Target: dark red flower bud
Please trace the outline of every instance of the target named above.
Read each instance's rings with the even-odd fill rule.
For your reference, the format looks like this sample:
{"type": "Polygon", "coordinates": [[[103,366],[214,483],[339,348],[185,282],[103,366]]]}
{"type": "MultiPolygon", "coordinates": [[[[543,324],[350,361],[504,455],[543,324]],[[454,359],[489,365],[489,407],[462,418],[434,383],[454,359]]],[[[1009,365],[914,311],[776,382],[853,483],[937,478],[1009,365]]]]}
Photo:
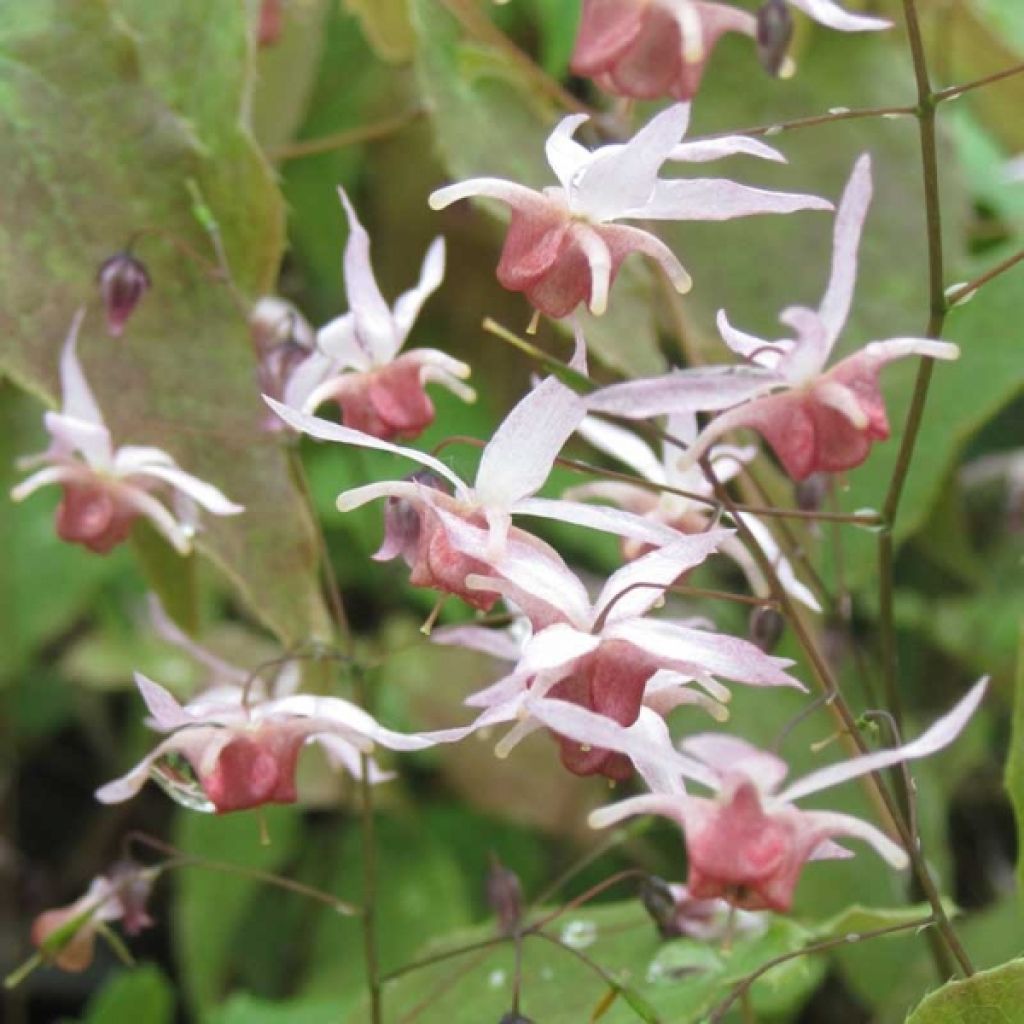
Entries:
{"type": "Polygon", "coordinates": [[[774,650],[780,640],[785,627],[785,618],[776,608],[762,606],[755,609],[750,617],[748,634],[751,641],[764,652],[769,653],[774,650]]]}
{"type": "Polygon", "coordinates": [[[773,76],[778,77],[784,66],[793,31],[792,17],[784,0],[767,0],[757,11],[756,43],[759,60],[766,71],[773,76]]]}
{"type": "Polygon", "coordinates": [[[830,486],[831,476],[825,472],[817,472],[798,482],[794,488],[794,495],[798,508],[807,512],[818,511],[823,505],[830,486]]]}
{"type": "Polygon", "coordinates": [[[98,271],[97,280],[106,311],[108,331],[112,337],[118,337],[122,334],[124,326],[145,293],[152,285],[144,264],[128,252],[124,251],[113,255],[103,263],[98,271]]]}
{"type": "Polygon", "coordinates": [[[502,864],[495,854],[491,854],[491,861],[486,880],[486,895],[489,906],[495,911],[502,934],[508,936],[515,935],[519,928],[522,914],[522,896],[521,885],[517,875],[502,864]]]}
{"type": "Polygon", "coordinates": [[[260,10],[257,37],[258,46],[262,48],[271,46],[278,42],[283,32],[284,26],[284,14],[282,0],[262,0],[260,10]]]}

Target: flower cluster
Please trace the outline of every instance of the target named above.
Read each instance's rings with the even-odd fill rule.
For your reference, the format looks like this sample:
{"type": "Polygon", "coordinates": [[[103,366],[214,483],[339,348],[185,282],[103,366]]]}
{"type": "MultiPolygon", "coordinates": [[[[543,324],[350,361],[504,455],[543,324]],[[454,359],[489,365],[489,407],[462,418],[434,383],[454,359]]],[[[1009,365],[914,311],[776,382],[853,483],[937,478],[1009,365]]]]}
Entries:
{"type": "MultiPolygon", "coordinates": [[[[397,455],[417,468],[403,479],[368,481],[337,496],[342,513],[383,500],[383,537],[376,561],[403,560],[412,583],[485,614],[501,604],[511,625],[499,629],[479,620],[435,630],[433,642],[483,651],[505,664],[496,682],[466,697],[469,721],[441,731],[406,734],[391,730],[347,699],[301,692],[294,662],[271,675],[232,665],[190,639],[154,606],[156,631],[206,668],[207,684],[184,702],[143,674],[135,679],[159,742],[137,765],[96,792],[104,804],[127,800],[152,778],[181,803],[222,814],[297,799],[296,767],[304,747],[317,743],[334,765],[370,783],[386,781],[375,750],[414,751],[504,726],[494,750],[504,758],[531,732],[549,733],[568,772],[645,785],[648,791],[594,812],[590,823],[601,828],[638,813],[666,816],[684,831],[688,883],[672,890],[666,929],[698,936],[720,935],[724,909],[787,911],[808,862],[853,855],[836,840],[864,840],[894,867],[906,866],[909,851],[868,821],[795,803],[849,779],[932,754],[954,741],[984,697],[984,680],[916,740],[820,768],[787,786],[785,761],[728,732],[700,732],[706,722],[727,723],[733,686],[806,692],[793,662],[682,612],[673,597],[695,570],[721,553],[739,567],[753,595],[732,595],[771,612],[794,601],[816,613],[820,602],[767,520],[719,500],[762,454],[758,434],[792,480],[852,470],[890,433],[879,377],[887,363],[912,355],[955,360],[956,346],[929,338],[878,339],[831,362],[853,304],[860,242],[873,194],[870,156],[859,157],[837,206],[816,196],[767,191],[722,178],[661,177],[666,166],[743,155],[784,163],[779,151],[744,135],[685,141],[693,98],[718,37],[734,31],[756,39],[764,65],[782,71],[791,27],[785,0],[768,0],[757,14],[702,0],[585,0],[572,68],[618,96],[675,99],[628,139],[587,148],[575,136],[594,127],[583,114],[566,117],[550,132],[545,152],[558,184],[539,191],[499,178],[477,178],[440,187],[429,199],[436,211],[470,196],[499,200],[512,212],[496,276],[546,316],[564,319],[584,304],[596,316],[608,309],[616,276],[629,254],[648,255],[681,293],[692,287],[689,274],[650,221],[715,221],[766,213],[835,210],[831,271],[819,307],[790,306],[779,315],[786,336],[768,340],[740,330],[720,311],[718,332],[739,363],[678,369],[656,378],[590,386],[584,333],[578,324],[573,373],[538,380],[485,442],[471,483],[435,455],[394,443],[419,437],[436,417],[426,386],[434,382],[470,402],[469,367],[435,348],[404,349],[424,303],[444,282],[445,240],[430,244],[417,285],[388,305],[370,263],[370,239],[344,190],[340,196],[350,229],[343,257],[348,311],[315,332],[297,310],[276,297],[259,301],[250,320],[269,426],[325,442],[397,455]],[[591,589],[550,544],[527,528],[534,519],[571,524],[619,537],[624,563],[591,589]],[[563,449],[575,436],[627,469],[552,497],[541,494],[563,449]],[[335,402],[340,423],[314,415],[335,402]]],[[[114,445],[76,355],[79,313],[63,348],[61,411],[45,414],[51,446],[26,464],[41,466],[12,492],[18,501],[49,482],[62,486],[57,534],[101,554],[126,539],[136,518],[145,515],[179,552],[188,552],[199,506],[220,517],[244,511],[157,448],[114,445]]],[[[66,967],[83,966],[97,925],[127,915],[122,884],[101,877],[81,900],[42,922],[39,941],[68,919],[88,923],[62,953],[66,967]]],[[[787,0],[821,23],[846,32],[884,28],[887,22],[848,13],[829,0],[787,0]]],[[[118,292],[117,334],[149,281],[144,273],[118,292]]],[[[125,267],[107,267],[104,288],[124,284],[125,267]]]]}

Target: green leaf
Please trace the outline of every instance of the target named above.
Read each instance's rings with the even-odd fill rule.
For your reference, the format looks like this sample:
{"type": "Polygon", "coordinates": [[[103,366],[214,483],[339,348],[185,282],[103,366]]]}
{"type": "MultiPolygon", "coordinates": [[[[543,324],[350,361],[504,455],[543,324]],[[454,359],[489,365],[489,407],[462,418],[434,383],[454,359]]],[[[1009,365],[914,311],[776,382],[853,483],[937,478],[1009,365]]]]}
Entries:
{"type": "Polygon", "coordinates": [[[240,290],[249,298],[270,289],[281,253],[283,216],[279,193],[239,116],[248,76],[249,47],[242,5],[230,5],[214,19],[203,2],[160,5],[90,0],[18,0],[0,7],[0,57],[6,68],[0,87],[0,148],[9,156],[8,213],[1,229],[0,368],[52,405],[56,397],[58,353],[76,307],[93,303],[79,347],[84,366],[117,443],[150,444],[166,449],[186,468],[246,506],[245,515],[229,518],[205,517],[199,548],[220,566],[259,618],[287,643],[323,635],[328,627],[315,575],[316,546],[312,527],[279,443],[258,429],[264,413],[257,393],[247,325],[225,289],[183,252],[211,253],[210,242],[196,222],[186,184],[196,182],[219,223],[225,252],[240,290]],[[155,287],[142,300],[122,339],[112,340],[103,331],[92,280],[99,263],[142,230],[135,250],[148,266],[155,287]]]}
{"type": "MultiPolygon", "coordinates": [[[[644,909],[632,900],[570,913],[546,930],[574,947],[609,973],[619,994],[600,1018],[603,1024],[635,1024],[636,1020],[684,1023],[698,1020],[732,991],[736,984],[771,958],[800,949],[811,934],[798,923],[779,917],[760,936],[738,936],[728,950],[689,939],[661,941],[644,909]]],[[[398,1021],[415,1006],[430,1020],[444,1020],[451,1024],[478,1024],[483,1020],[498,1020],[510,1008],[514,958],[512,944],[506,941],[494,947],[471,951],[408,973],[384,987],[388,1013],[398,1021]]],[[[569,952],[535,936],[526,938],[523,949],[522,1013],[538,1020],[586,1021],[608,996],[608,984],[598,973],[569,952]]],[[[765,973],[750,990],[756,1012],[766,1014],[786,1013],[798,1006],[819,982],[825,966],[818,958],[801,957],[765,973]]],[[[492,925],[458,931],[422,949],[418,958],[486,941],[496,936],[492,925]]]]}
{"type": "MultiPolygon", "coordinates": [[[[239,930],[249,907],[265,884],[239,875],[197,867],[177,871],[176,912],[174,917],[175,945],[186,991],[195,1009],[207,1009],[219,1001],[233,975],[239,951],[239,930]]],[[[257,870],[277,872],[291,861],[300,832],[298,814],[293,809],[269,808],[262,810],[270,839],[269,845],[261,844],[259,818],[254,814],[241,812],[223,816],[211,816],[184,810],[178,813],[174,844],[189,854],[257,870]]]]}
{"type": "Polygon", "coordinates": [[[907,1019],[907,1024],[1020,1024],[1024,1019],[1024,1003],[1021,998],[1024,991],[1024,960],[1015,960],[994,969],[978,973],[968,979],[950,982],[927,997],[907,1019]]]}
{"type": "MultiPolygon", "coordinates": [[[[294,1000],[277,1002],[259,999],[245,993],[239,993],[232,996],[227,1002],[204,1017],[204,1024],[339,1024],[339,1005],[337,1000],[294,1000]]],[[[345,1019],[343,1014],[340,1019],[345,1019]]]]}
{"type": "MultiPolygon", "coordinates": [[[[441,158],[450,176],[456,180],[478,175],[500,176],[537,189],[555,182],[544,156],[544,141],[560,114],[518,65],[511,62],[505,53],[475,40],[465,38],[459,24],[439,0],[412,0],[413,23],[419,40],[416,64],[419,83],[430,113],[441,158]]],[[[665,366],[659,347],[652,303],[653,287],[648,267],[634,258],[626,263],[613,290],[609,313],[599,319],[583,314],[583,324],[593,355],[606,365],[628,375],[655,374],[665,366]]]]}
{"type": "Polygon", "coordinates": [[[140,1021],[150,1024],[170,1024],[174,1021],[175,1001],[174,991],[169,981],[160,969],[153,965],[146,965],[136,969],[117,973],[89,1002],[86,1014],[82,1020],[83,1024],[136,1024],[140,1021]]]}
{"type": "Polygon", "coordinates": [[[1024,625],[1019,631],[1016,681],[1009,752],[1006,768],[1006,788],[1013,804],[1017,822],[1018,848],[1018,862],[1017,871],[1019,883],[1024,889],[1024,625]]]}
{"type": "Polygon", "coordinates": [[[411,59],[415,46],[415,39],[409,16],[409,0],[345,0],[346,7],[357,15],[368,39],[379,57],[389,62],[402,63],[411,59]]]}
{"type": "MultiPolygon", "coordinates": [[[[828,920],[819,924],[815,929],[815,936],[819,939],[827,939],[850,935],[858,935],[866,932],[913,922],[930,916],[932,910],[928,904],[900,907],[870,907],[859,904],[854,904],[828,920]]],[[[948,901],[945,901],[948,913],[952,916],[956,908],[948,901]]]]}

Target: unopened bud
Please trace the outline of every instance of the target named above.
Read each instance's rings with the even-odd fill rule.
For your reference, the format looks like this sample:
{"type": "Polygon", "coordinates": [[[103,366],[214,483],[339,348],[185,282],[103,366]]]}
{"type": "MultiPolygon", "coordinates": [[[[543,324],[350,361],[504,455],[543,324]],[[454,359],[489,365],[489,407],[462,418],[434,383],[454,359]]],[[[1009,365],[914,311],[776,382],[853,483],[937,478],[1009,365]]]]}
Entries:
{"type": "Polygon", "coordinates": [[[500,929],[503,935],[510,936],[515,935],[519,928],[522,914],[522,894],[521,885],[517,875],[503,865],[496,855],[492,854],[491,861],[486,880],[486,896],[488,904],[497,916],[500,929]]]}
{"type": "Polygon", "coordinates": [[[113,337],[119,337],[122,333],[126,322],[145,293],[152,285],[144,264],[127,251],[122,251],[107,259],[101,266],[97,275],[97,280],[106,311],[108,332],[113,337]]]}
{"type": "Polygon", "coordinates": [[[534,1024],[533,1020],[524,1016],[516,1011],[511,1011],[502,1016],[499,1024],[534,1024]]]}
{"type": "Polygon", "coordinates": [[[785,618],[776,608],[765,606],[760,606],[754,610],[750,617],[748,630],[749,640],[767,654],[774,650],[782,636],[785,626],[785,618]]]}
{"type": "Polygon", "coordinates": [[[764,69],[775,78],[782,74],[786,62],[787,50],[793,34],[793,23],[791,15],[784,0],[767,0],[757,11],[756,41],[758,57],[764,69]]]}
{"type": "Polygon", "coordinates": [[[153,886],[153,874],[132,860],[123,860],[114,864],[109,875],[111,883],[114,887],[122,912],[122,925],[125,932],[130,936],[138,935],[144,929],[152,926],[154,922],[147,910],[147,906],[153,886]]]}
{"type": "Polygon", "coordinates": [[[278,42],[284,30],[284,12],[282,8],[282,0],[262,0],[260,8],[257,36],[257,43],[260,48],[272,46],[278,42]]]}
{"type": "Polygon", "coordinates": [[[662,878],[652,875],[646,877],[642,883],[640,895],[644,907],[656,926],[660,936],[664,939],[679,938],[682,933],[677,920],[677,902],[669,884],[662,878]]]}
{"type": "Polygon", "coordinates": [[[828,493],[831,481],[830,474],[823,472],[818,472],[812,474],[805,479],[797,483],[794,488],[794,496],[799,509],[806,512],[818,511],[823,505],[828,493]]]}

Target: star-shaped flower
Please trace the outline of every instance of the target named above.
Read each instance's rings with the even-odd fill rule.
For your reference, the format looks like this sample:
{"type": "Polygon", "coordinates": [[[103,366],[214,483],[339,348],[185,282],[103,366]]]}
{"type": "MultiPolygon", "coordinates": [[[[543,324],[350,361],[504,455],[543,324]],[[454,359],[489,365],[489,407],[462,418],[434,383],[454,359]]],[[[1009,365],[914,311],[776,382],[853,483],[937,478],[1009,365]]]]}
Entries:
{"type": "Polygon", "coordinates": [[[168,453],[156,448],[126,445],[116,449],[76,355],[76,343],[85,310],[76,314],[61,357],[62,411],[48,411],[43,419],[52,441],[46,452],[21,461],[23,468],[43,467],[12,489],[11,498],[19,502],[47,484],[58,483],[64,491],[56,516],[56,530],[61,539],[80,544],[97,553],[106,553],[129,536],[134,520],[143,515],[181,553],[188,553],[197,527],[197,505],[218,516],[237,515],[245,509],[227,499],[219,489],[182,470],[168,453]],[[156,495],[169,492],[173,511],[156,495]]]}
{"type": "Polygon", "coordinates": [[[284,392],[285,403],[310,413],[327,400],[337,401],[345,425],[383,439],[414,438],[433,422],[435,411],[424,385],[434,380],[467,402],[475,401],[475,392],[462,382],[470,373],[469,366],[435,349],[419,349],[400,354],[425,300],[440,286],[444,274],[445,250],[443,238],[434,239],[424,259],[419,283],[389,307],[378,288],[370,260],[370,240],[343,189],[338,189],[350,226],[344,259],[346,288],[350,311],[326,325],[317,333],[317,351],[293,371],[284,392]]]}
{"type": "Polygon", "coordinates": [[[865,840],[891,865],[900,869],[908,863],[906,852],[876,827],[854,816],[825,810],[802,810],[794,802],[842,782],[892,765],[929,756],[951,743],[961,732],[984,696],[987,680],[983,679],[949,712],[916,740],[898,748],[882,750],[820,769],[780,790],[788,768],[782,759],[731,735],[701,734],[684,741],[680,749],[703,768],[689,776],[715,793],[710,798],[678,793],[653,793],[632,798],[594,812],[589,819],[593,827],[605,827],[637,814],[654,813],[673,819],[684,831],[689,868],[688,891],[694,898],[723,898],[744,909],[788,911],[803,867],[810,860],[850,856],[849,852],[832,842],[837,836],[865,840]]]}
{"type": "MultiPolygon", "coordinates": [[[[755,685],[803,687],[784,670],[792,662],[768,656],[751,643],[685,623],[647,618],[647,613],[660,601],[667,586],[701,562],[728,537],[728,531],[714,530],[680,538],[673,544],[647,554],[612,574],[593,605],[582,582],[570,571],[553,563],[539,563],[531,549],[512,543],[494,564],[494,576],[470,576],[466,585],[502,594],[518,608],[541,604],[555,612],[550,622],[526,640],[512,673],[466,702],[520,720],[499,748],[506,752],[524,736],[548,723],[530,710],[539,699],[547,697],[581,707],[622,726],[633,726],[645,706],[662,715],[682,704],[696,704],[721,719],[729,693],[717,678],[755,685]],[[695,681],[707,694],[690,687],[695,681]]],[[[569,734],[559,736],[563,763],[576,774],[602,773],[618,780],[630,776],[632,769],[628,759],[597,743],[569,734]]],[[[467,549],[481,543],[480,531],[468,524],[451,524],[451,536],[456,547],[467,549]]],[[[443,635],[444,643],[458,642],[481,650],[481,640],[464,627],[443,635]]]]}
{"type": "Polygon", "coordinates": [[[657,174],[668,159],[699,161],[734,152],[775,153],[759,144],[731,139],[679,145],[689,123],[689,105],[680,103],[659,113],[627,143],[606,145],[591,152],[572,138],[587,115],[569,115],[556,126],[546,144],[547,158],[560,184],[538,191],[498,178],[476,178],[443,188],[430,195],[430,205],[439,210],[459,200],[477,196],[498,199],[511,207],[512,217],[497,272],[500,283],[509,290],[522,292],[539,311],[554,318],[566,317],[583,301],[598,316],[605,311],[611,286],[625,257],[633,252],[644,253],[659,263],[680,293],[690,289],[690,277],[668,247],[651,232],[616,222],[624,220],[721,220],[761,213],[787,213],[807,209],[830,209],[832,205],[816,197],[764,191],[723,179],[660,179],[657,174]]]}
{"type": "Polygon", "coordinates": [[[268,398],[269,405],[292,427],[319,439],[394,453],[419,463],[433,474],[429,481],[422,477],[371,484],[342,493],[337,506],[344,512],[384,496],[406,504],[391,508],[391,516],[402,520],[392,524],[378,558],[405,556],[412,569],[411,582],[460,596],[476,607],[487,610],[497,598],[497,594],[471,590],[464,585],[467,574],[487,572],[487,566],[500,555],[509,532],[558,564],[562,561],[550,547],[511,525],[513,515],[539,516],[569,522],[658,545],[675,541],[678,535],[669,528],[615,509],[535,497],[549,474],[555,459],[586,413],[582,400],[552,376],[524,397],[506,417],[484,449],[473,486],[468,485],[439,460],[424,453],[394,445],[358,431],[303,414],[268,398]],[[450,524],[461,521],[487,528],[486,542],[475,551],[457,550],[450,541],[450,524]],[[444,484],[452,488],[451,495],[441,488],[444,484]]]}
{"type": "Polygon", "coordinates": [[[588,399],[591,409],[632,418],[722,410],[700,434],[685,455],[691,465],[723,435],[738,428],[756,429],[769,443],[790,476],[799,481],[816,472],[838,472],[858,466],[867,458],[872,443],[889,437],[889,422],[877,379],[882,368],[891,361],[915,354],[948,361],[959,357],[957,345],[925,338],[897,338],[873,342],[827,369],[826,364],[849,314],[857,271],[857,251],[872,192],[870,159],[866,154],[857,161],[836,216],[831,277],[818,310],[791,306],[779,318],[796,333],[794,337],[772,342],[734,329],[722,310],[717,322],[728,347],[748,361],[748,365],[677,371],[664,377],[624,382],[596,392],[588,399]]]}

